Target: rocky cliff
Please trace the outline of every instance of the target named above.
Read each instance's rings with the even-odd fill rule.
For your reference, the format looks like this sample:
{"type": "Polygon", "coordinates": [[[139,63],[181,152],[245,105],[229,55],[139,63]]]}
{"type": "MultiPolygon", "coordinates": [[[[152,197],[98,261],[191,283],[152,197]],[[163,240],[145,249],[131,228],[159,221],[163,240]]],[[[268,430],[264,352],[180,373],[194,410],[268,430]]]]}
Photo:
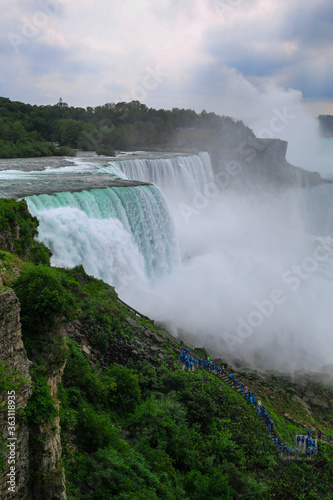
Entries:
{"type": "MultiPolygon", "coordinates": [[[[30,426],[30,438],[31,464],[34,470],[32,485],[32,498],[37,499],[60,500],[66,500],[66,494],[65,475],[63,467],[60,461],[62,452],[60,437],[60,418],[58,414],[52,422],[43,422],[30,426]]],[[[66,361],[54,367],[47,381],[50,391],[51,396],[57,410],[59,412],[58,390],[66,364],[66,361]]],[[[64,340],[65,333],[61,331],[62,336],[64,340]]]]}
{"type": "MultiPolygon", "coordinates": [[[[33,391],[32,379],[29,371],[32,363],[28,358],[23,344],[20,320],[20,304],[13,290],[9,288],[1,290],[0,297],[0,366],[4,367],[0,374],[1,378],[0,382],[1,394],[0,435],[3,439],[4,449],[3,453],[6,463],[0,477],[0,499],[7,499],[28,500],[32,499],[65,500],[66,496],[64,470],[60,463],[61,452],[59,416],[51,423],[44,422],[39,425],[34,425],[21,415],[26,408],[30,397],[33,391]],[[9,425],[8,418],[7,399],[8,391],[15,391],[15,441],[8,440],[12,431],[9,425]],[[9,490],[8,475],[11,465],[15,466],[14,490],[9,490]],[[7,445],[15,442],[10,456],[7,445]],[[7,463],[9,458],[13,458],[11,464],[7,463]]],[[[58,389],[65,366],[65,361],[59,365],[54,365],[48,376],[47,383],[50,389],[50,393],[56,407],[59,411],[59,406],[57,398],[58,389]]]]}
{"type": "Polygon", "coordinates": [[[8,458],[7,446],[9,434],[8,429],[7,390],[15,390],[16,422],[15,436],[17,440],[15,444],[15,492],[8,490],[8,479],[9,465],[7,461],[0,477],[0,499],[8,499],[27,500],[31,498],[28,487],[30,476],[29,430],[27,425],[18,418],[20,411],[25,408],[32,391],[31,377],[29,371],[31,363],[28,359],[22,341],[20,318],[20,306],[17,298],[12,289],[1,290],[0,297],[0,364],[5,364],[6,383],[4,383],[5,374],[2,374],[2,389],[5,385],[6,391],[1,394],[0,435],[4,438],[5,450],[5,458],[8,458]]]}
{"type": "Polygon", "coordinates": [[[230,182],[227,187],[246,188],[250,187],[255,188],[286,188],[315,186],[327,181],[322,179],[318,172],[310,172],[287,162],[286,157],[288,142],[277,139],[259,139],[252,135],[245,137],[237,144],[229,144],[214,145],[209,152],[212,159],[212,163],[216,173],[221,173],[225,175],[230,182]]]}

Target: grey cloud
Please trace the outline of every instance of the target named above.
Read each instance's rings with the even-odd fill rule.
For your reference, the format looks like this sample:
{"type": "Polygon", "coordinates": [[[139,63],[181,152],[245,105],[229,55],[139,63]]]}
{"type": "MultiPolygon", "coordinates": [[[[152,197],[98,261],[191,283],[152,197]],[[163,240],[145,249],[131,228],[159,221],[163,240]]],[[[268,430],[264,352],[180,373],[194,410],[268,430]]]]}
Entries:
{"type": "MultiPolygon", "coordinates": [[[[333,29],[333,5],[325,0],[319,0],[318,4],[295,2],[289,7],[285,16],[275,26],[256,24],[246,26],[241,29],[235,24],[232,28],[228,25],[207,30],[201,44],[202,51],[210,56],[217,67],[225,65],[230,68],[234,68],[248,78],[256,77],[256,81],[267,78],[277,78],[288,87],[293,87],[301,90],[305,97],[333,98],[333,91],[330,84],[332,73],[331,59],[325,60],[325,54],[329,54],[328,49],[332,47],[333,29]],[[319,75],[315,73],[319,57],[322,61],[322,67],[319,75]],[[295,49],[288,50],[295,44],[295,49]]],[[[211,73],[211,69],[207,69],[207,73],[211,73]]]]}
{"type": "Polygon", "coordinates": [[[318,0],[315,2],[308,2],[306,6],[303,1],[298,0],[290,5],[290,10],[285,19],[285,24],[283,28],[283,33],[285,37],[297,39],[304,43],[313,47],[317,47],[323,44],[332,43],[333,39],[333,3],[329,0],[318,0]]]}
{"type": "Polygon", "coordinates": [[[304,98],[313,99],[320,97],[322,99],[333,99],[333,90],[332,86],[333,74],[333,64],[326,66],[323,73],[317,73],[311,65],[303,65],[294,70],[292,75],[290,75],[288,80],[291,86],[302,90],[304,98]]]}
{"type": "Polygon", "coordinates": [[[250,38],[239,39],[235,39],[224,34],[215,33],[214,35],[210,35],[210,39],[206,40],[205,47],[210,56],[213,56],[217,63],[222,64],[235,68],[246,76],[265,76],[274,74],[295,62],[295,56],[290,56],[283,50],[282,46],[277,50],[277,44],[266,42],[266,49],[258,49],[250,38]]]}

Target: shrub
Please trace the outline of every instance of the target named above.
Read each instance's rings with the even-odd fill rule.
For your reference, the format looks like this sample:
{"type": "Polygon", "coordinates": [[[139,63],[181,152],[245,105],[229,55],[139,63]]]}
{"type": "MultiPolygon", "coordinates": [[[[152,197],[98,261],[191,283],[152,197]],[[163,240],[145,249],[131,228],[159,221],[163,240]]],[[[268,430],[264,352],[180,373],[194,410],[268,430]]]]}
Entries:
{"type": "Polygon", "coordinates": [[[112,157],[116,156],[116,154],[113,148],[109,145],[100,144],[96,149],[96,153],[97,155],[112,156],[112,157]]]}
{"type": "Polygon", "coordinates": [[[78,415],[77,425],[76,429],[78,438],[81,445],[88,451],[96,451],[97,449],[105,447],[112,443],[113,447],[117,447],[117,444],[120,440],[120,434],[118,429],[114,427],[109,416],[104,412],[97,413],[91,406],[85,404],[80,407],[78,415]]]}
{"type": "Polygon", "coordinates": [[[55,150],[54,153],[55,156],[72,156],[70,157],[76,156],[76,151],[73,149],[67,146],[61,146],[55,150]]]}
{"type": "Polygon", "coordinates": [[[21,320],[23,325],[28,327],[29,331],[38,331],[39,333],[44,330],[46,326],[51,326],[59,316],[65,312],[67,293],[61,282],[56,269],[39,264],[37,267],[27,267],[16,280],[13,285],[13,287],[20,301],[21,307],[21,320]]]}
{"type": "Polygon", "coordinates": [[[48,249],[44,243],[40,242],[35,242],[32,247],[31,250],[31,261],[35,264],[44,264],[48,266],[50,265],[50,259],[52,255],[52,252],[48,249]]]}
{"type": "Polygon", "coordinates": [[[30,424],[39,424],[43,422],[53,422],[55,418],[58,414],[58,412],[54,404],[50,393],[50,389],[47,383],[47,377],[40,375],[35,375],[35,379],[33,388],[33,392],[29,399],[28,403],[24,411],[24,415],[30,424]]]}
{"type": "Polygon", "coordinates": [[[102,330],[98,330],[93,337],[91,342],[94,348],[98,349],[100,352],[104,353],[107,351],[109,344],[109,336],[107,332],[108,331],[102,330]]]}
{"type": "Polygon", "coordinates": [[[127,368],[122,368],[117,365],[114,365],[109,368],[104,376],[115,381],[116,389],[110,403],[113,409],[122,413],[128,413],[134,409],[140,401],[141,393],[139,385],[138,376],[129,369],[127,368]]]}
{"type": "Polygon", "coordinates": [[[209,500],[218,500],[222,499],[227,500],[233,498],[232,493],[232,489],[229,484],[227,474],[222,475],[219,470],[215,470],[212,474],[203,474],[199,471],[191,471],[186,477],[185,486],[186,492],[190,492],[190,498],[194,500],[205,500],[209,498],[209,500]]]}

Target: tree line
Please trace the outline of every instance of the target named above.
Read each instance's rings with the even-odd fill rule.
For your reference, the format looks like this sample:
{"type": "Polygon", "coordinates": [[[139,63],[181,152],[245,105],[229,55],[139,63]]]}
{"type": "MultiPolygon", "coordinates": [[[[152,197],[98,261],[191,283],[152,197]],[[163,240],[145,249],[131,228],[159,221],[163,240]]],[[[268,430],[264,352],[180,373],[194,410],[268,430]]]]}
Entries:
{"type": "Polygon", "coordinates": [[[213,143],[220,143],[221,138],[229,142],[253,133],[240,121],[236,121],[231,118],[204,111],[198,113],[193,110],[175,108],[169,110],[149,108],[138,101],[114,103],[108,103],[100,106],[83,108],[70,106],[60,98],[56,105],[31,105],[1,97],[0,102],[0,157],[6,158],[74,154],[71,150],[80,149],[86,151],[95,151],[100,154],[113,155],[115,150],[132,150],[137,148],[150,149],[210,149],[206,146],[213,143]]]}

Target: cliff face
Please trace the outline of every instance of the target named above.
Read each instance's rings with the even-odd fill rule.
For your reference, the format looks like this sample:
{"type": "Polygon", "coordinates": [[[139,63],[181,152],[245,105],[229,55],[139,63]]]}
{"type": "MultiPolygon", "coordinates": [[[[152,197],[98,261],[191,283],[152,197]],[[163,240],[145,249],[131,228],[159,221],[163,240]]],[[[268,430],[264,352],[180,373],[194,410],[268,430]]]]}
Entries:
{"type": "Polygon", "coordinates": [[[254,136],[250,136],[241,141],[237,146],[231,145],[216,147],[210,152],[214,169],[216,173],[222,172],[229,176],[231,187],[239,188],[286,187],[299,187],[314,186],[325,182],[317,172],[310,172],[287,162],[286,157],[288,142],[277,139],[259,139],[254,136]]]}
{"type": "MultiPolygon", "coordinates": [[[[31,426],[30,431],[30,443],[31,461],[34,471],[34,478],[32,488],[33,498],[39,499],[58,500],[66,500],[65,473],[60,461],[62,450],[60,438],[60,418],[58,415],[53,422],[31,426]]],[[[56,408],[59,412],[58,391],[58,387],[61,382],[66,363],[66,361],[59,366],[55,367],[49,377],[47,382],[50,388],[50,393],[56,408]]]]}
{"type": "MultiPolygon", "coordinates": [[[[5,449],[4,453],[6,464],[0,475],[0,499],[28,500],[32,499],[65,500],[66,495],[64,470],[60,463],[61,452],[59,416],[53,422],[39,425],[30,425],[19,416],[21,410],[25,409],[32,391],[32,382],[29,370],[32,362],[28,360],[22,339],[20,319],[20,307],[19,302],[13,290],[9,289],[0,292],[0,364],[5,363],[6,381],[6,391],[1,395],[0,434],[4,440],[5,449]],[[7,446],[9,434],[8,413],[6,406],[7,398],[7,391],[15,389],[15,438],[16,436],[14,457],[15,463],[15,489],[10,492],[7,475],[10,471],[8,462],[9,454],[7,446]]],[[[47,380],[55,406],[59,410],[57,398],[58,389],[65,366],[64,362],[59,366],[54,367],[47,380]]]]}
{"type": "MultiPolygon", "coordinates": [[[[6,450],[5,453],[6,465],[0,477],[0,499],[8,499],[27,500],[31,498],[28,487],[30,458],[29,447],[29,430],[27,424],[23,423],[17,418],[20,410],[25,408],[32,391],[31,376],[30,378],[29,370],[31,363],[28,359],[22,341],[20,319],[20,308],[18,300],[13,290],[9,289],[0,293],[0,363],[6,363],[6,372],[10,375],[16,376],[19,375],[26,380],[24,384],[18,382],[19,388],[16,392],[15,397],[16,413],[15,452],[16,482],[15,493],[8,490],[8,478],[7,474],[9,470],[7,447],[9,434],[8,433],[8,413],[6,408],[7,396],[7,391],[2,397],[3,401],[1,405],[0,424],[0,433],[4,438],[6,450]]],[[[7,382],[9,386],[13,386],[11,382],[7,382]]]]}

